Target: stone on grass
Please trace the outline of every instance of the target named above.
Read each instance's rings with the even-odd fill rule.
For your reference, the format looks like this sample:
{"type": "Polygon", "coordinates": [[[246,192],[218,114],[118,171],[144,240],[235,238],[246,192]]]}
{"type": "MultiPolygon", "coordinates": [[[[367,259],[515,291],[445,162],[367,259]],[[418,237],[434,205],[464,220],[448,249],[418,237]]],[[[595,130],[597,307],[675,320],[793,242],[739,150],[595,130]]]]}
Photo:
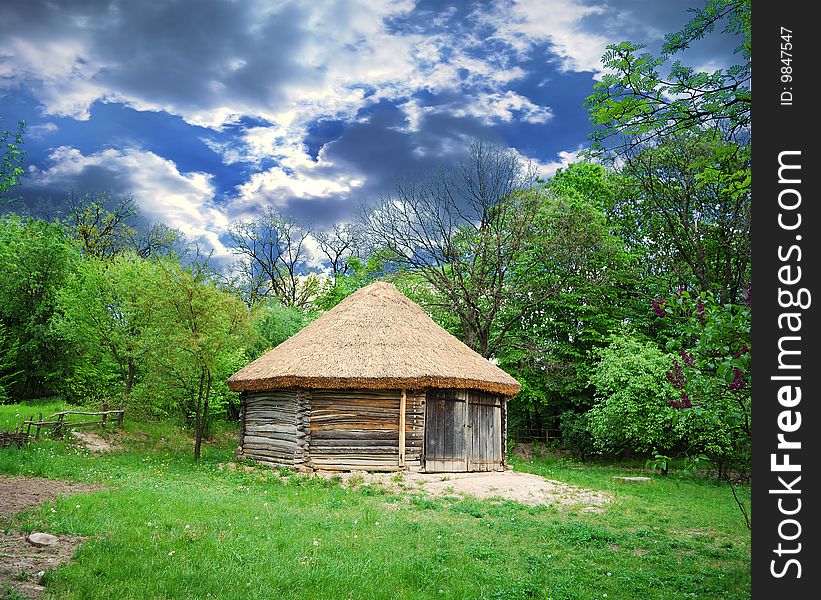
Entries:
{"type": "Polygon", "coordinates": [[[44,547],[53,546],[59,543],[59,537],[50,534],[37,532],[34,532],[27,536],[27,541],[35,547],[44,547]]]}
{"type": "Polygon", "coordinates": [[[614,476],[614,479],[622,481],[644,483],[652,481],[652,479],[648,477],[636,476],[614,476]]]}

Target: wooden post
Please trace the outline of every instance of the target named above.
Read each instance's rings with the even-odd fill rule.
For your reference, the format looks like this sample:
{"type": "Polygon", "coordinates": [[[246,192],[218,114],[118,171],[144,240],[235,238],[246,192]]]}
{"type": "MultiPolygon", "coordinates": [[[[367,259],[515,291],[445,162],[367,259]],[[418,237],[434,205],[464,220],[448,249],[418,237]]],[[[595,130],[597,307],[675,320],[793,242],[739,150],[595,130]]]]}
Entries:
{"type": "Polygon", "coordinates": [[[123,430],[124,425],[123,420],[124,422],[124,410],[121,410],[118,415],[118,427],[123,430]]]}
{"type": "Polygon", "coordinates": [[[40,423],[42,422],[42,413],[39,413],[38,422],[36,430],[35,439],[39,439],[39,438],[41,427],[40,423]]]}
{"type": "Polygon", "coordinates": [[[407,390],[402,388],[401,394],[399,416],[399,467],[405,467],[405,442],[406,412],[407,390]]]}

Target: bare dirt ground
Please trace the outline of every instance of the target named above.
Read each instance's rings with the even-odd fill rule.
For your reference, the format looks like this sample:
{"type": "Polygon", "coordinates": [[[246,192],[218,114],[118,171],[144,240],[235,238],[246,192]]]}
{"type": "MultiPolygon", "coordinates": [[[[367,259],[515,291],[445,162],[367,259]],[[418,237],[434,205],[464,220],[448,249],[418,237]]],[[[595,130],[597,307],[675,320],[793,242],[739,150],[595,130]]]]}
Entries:
{"type": "Polygon", "coordinates": [[[485,499],[512,500],[532,506],[541,505],[551,505],[560,509],[571,508],[588,512],[603,512],[605,506],[613,500],[609,493],[587,489],[554,480],[549,480],[537,475],[506,470],[498,472],[448,473],[417,473],[413,472],[391,473],[377,473],[355,472],[343,473],[317,472],[318,476],[331,477],[338,474],[347,485],[375,484],[394,492],[421,493],[429,497],[471,497],[485,499]]]}
{"type": "MultiPolygon", "coordinates": [[[[4,594],[8,585],[24,597],[37,598],[42,597],[44,589],[40,583],[44,573],[70,560],[78,546],[86,539],[78,536],[60,535],[57,545],[40,548],[34,546],[27,541],[25,533],[14,531],[4,532],[0,529],[0,594],[4,594]]],[[[77,484],[34,477],[8,477],[0,476],[0,523],[10,522],[13,515],[46,502],[53,501],[59,496],[100,490],[99,486],[77,484]]]]}
{"type": "Polygon", "coordinates": [[[73,430],[71,434],[79,444],[91,452],[101,454],[117,450],[121,448],[118,444],[114,444],[94,431],[73,430]]]}

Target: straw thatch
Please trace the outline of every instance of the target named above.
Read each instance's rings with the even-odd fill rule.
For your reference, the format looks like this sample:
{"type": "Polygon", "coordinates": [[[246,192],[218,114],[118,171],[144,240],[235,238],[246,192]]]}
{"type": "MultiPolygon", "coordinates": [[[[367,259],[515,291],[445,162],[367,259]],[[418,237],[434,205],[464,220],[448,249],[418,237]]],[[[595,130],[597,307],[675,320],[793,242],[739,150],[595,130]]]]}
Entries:
{"type": "Polygon", "coordinates": [[[433,322],[421,308],[403,295],[391,284],[377,282],[359,290],[292,337],[249,364],[229,378],[228,385],[234,391],[256,391],[283,388],[338,389],[392,389],[463,388],[480,390],[505,396],[512,396],[520,390],[520,383],[433,322]]]}

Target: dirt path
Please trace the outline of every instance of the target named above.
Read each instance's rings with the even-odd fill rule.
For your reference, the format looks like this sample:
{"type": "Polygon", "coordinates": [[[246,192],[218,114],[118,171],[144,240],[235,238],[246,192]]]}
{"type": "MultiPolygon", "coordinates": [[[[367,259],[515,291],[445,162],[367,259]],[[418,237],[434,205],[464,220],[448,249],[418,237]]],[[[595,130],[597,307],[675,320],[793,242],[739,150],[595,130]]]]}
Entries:
{"type": "MultiPolygon", "coordinates": [[[[44,573],[70,560],[77,548],[86,539],[80,536],[60,535],[55,546],[36,547],[28,542],[24,533],[16,531],[4,532],[0,529],[0,594],[4,593],[7,586],[11,586],[15,591],[25,597],[36,598],[42,597],[44,590],[40,583],[44,573]]],[[[100,486],[72,483],[35,477],[8,477],[0,476],[0,522],[10,522],[13,515],[44,503],[53,501],[59,496],[100,490],[100,486]]]]}
{"type": "Polygon", "coordinates": [[[533,474],[508,471],[498,472],[452,473],[368,473],[361,472],[341,473],[319,472],[320,476],[329,477],[339,474],[347,485],[362,483],[379,485],[396,492],[419,492],[431,497],[458,496],[517,501],[529,505],[551,505],[561,509],[572,508],[588,512],[603,512],[605,506],[612,501],[612,495],[606,492],[582,488],[571,484],[547,479],[533,474]]]}

